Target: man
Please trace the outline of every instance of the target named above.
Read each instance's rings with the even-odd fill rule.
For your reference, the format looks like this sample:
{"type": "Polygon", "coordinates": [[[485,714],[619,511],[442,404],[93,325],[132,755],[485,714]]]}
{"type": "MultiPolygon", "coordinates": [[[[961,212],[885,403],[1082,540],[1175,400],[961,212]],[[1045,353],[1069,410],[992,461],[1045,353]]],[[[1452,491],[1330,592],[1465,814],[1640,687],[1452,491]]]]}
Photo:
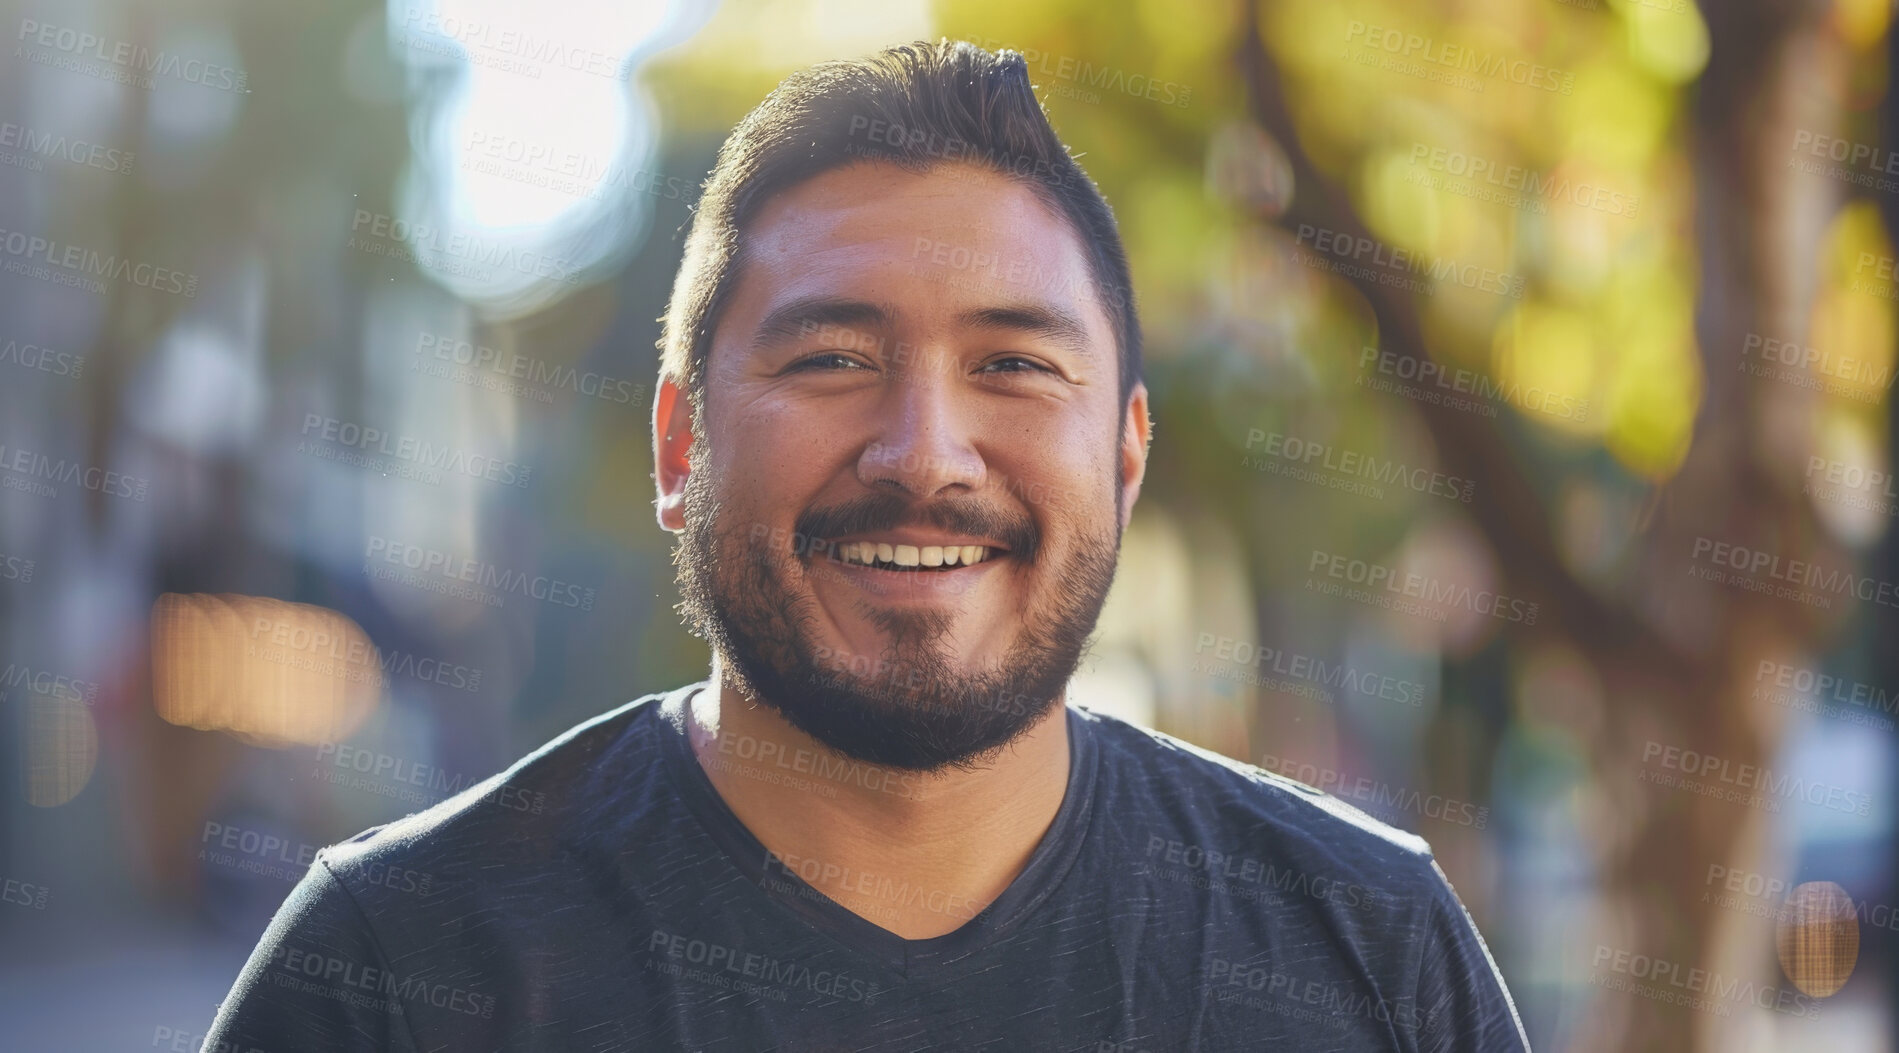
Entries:
{"type": "Polygon", "coordinates": [[[687,620],[715,652],[710,678],[590,720],[460,797],[325,850],[270,926],[207,1039],[207,1048],[713,1050],[1515,1050],[1527,1047],[1511,1001],[1481,939],[1422,842],[1301,785],[1065,703],[1065,688],[1096,622],[1143,475],[1150,428],[1128,269],[1109,208],[1045,122],[1019,55],[948,43],[899,47],[863,62],[825,64],[791,77],[733,131],[708,182],[668,311],[654,424],[659,523],[680,535],[676,561],[687,620]]]}

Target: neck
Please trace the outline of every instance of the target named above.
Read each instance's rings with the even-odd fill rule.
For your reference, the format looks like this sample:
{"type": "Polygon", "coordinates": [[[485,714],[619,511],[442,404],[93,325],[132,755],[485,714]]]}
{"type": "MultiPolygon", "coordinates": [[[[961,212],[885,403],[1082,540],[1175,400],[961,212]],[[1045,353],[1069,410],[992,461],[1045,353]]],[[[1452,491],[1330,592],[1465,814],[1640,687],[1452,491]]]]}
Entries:
{"type": "Polygon", "coordinates": [[[715,655],[709,688],[692,697],[687,725],[694,754],[725,803],[770,853],[812,886],[855,913],[910,940],[953,932],[996,898],[1018,877],[1055,818],[1066,793],[1069,759],[1065,698],[1057,699],[1024,735],[975,770],[903,771],[843,758],[788,723],[774,708],[748,700],[728,681],[715,655]],[[888,889],[922,890],[899,900],[888,889]],[[761,770],[773,773],[775,782],[760,777],[761,770]]]}

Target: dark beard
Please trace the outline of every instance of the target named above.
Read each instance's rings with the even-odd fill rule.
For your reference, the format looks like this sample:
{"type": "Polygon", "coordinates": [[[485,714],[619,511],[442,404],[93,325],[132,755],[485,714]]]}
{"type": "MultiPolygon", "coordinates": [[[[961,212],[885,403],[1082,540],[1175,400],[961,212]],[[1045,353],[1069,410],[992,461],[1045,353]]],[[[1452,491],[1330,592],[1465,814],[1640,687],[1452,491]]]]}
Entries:
{"type": "MultiPolygon", "coordinates": [[[[798,517],[792,539],[739,524],[722,532],[713,524],[718,508],[702,465],[696,465],[685,488],[684,528],[674,555],[686,624],[720,655],[726,673],[743,694],[775,709],[792,725],[838,754],[868,764],[915,772],[978,768],[1023,735],[1056,703],[1085,650],[1113,580],[1121,537],[1117,515],[1113,532],[1088,534],[1057,570],[1055,596],[1024,612],[1018,637],[994,669],[956,672],[936,645],[954,621],[948,611],[895,609],[866,604],[860,608],[890,639],[882,656],[844,655],[814,642],[816,598],[793,599],[782,572],[791,558],[799,559],[808,575],[839,572],[823,539],[917,523],[1003,541],[1015,566],[997,568],[993,573],[1014,573],[1048,559],[1028,516],[1009,517],[972,503],[916,505],[908,499],[882,491],[798,517]]],[[[1117,473],[1115,508],[1122,490],[1117,473]]]]}

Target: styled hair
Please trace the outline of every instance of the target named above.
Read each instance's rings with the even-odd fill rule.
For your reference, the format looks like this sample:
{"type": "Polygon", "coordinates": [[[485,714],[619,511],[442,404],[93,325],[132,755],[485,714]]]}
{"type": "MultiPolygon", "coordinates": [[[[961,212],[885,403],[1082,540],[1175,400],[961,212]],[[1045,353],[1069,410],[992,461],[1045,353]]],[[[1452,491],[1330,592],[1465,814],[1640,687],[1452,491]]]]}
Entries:
{"type": "Polygon", "coordinates": [[[697,416],[703,409],[704,368],[714,331],[745,259],[744,228],[768,199],[814,176],[861,161],[883,161],[920,173],[940,164],[975,164],[1020,181],[1074,228],[1087,254],[1092,289],[1111,322],[1118,347],[1120,405],[1124,407],[1141,372],[1141,339],[1124,249],[1108,202],[1061,143],[1036,98],[1023,55],[1010,49],[992,53],[965,41],[896,45],[866,59],[824,62],[790,75],[737,125],[721,147],[692,219],[660,339],[661,372],[684,386],[697,416]]]}

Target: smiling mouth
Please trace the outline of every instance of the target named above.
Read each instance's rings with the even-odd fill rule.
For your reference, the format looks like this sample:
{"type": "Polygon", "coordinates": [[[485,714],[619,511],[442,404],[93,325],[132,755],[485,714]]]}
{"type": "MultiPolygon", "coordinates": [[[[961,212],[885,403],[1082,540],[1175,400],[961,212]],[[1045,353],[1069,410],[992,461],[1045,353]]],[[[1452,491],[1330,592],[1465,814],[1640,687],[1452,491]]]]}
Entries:
{"type": "Polygon", "coordinates": [[[976,545],[925,546],[864,541],[849,541],[833,545],[829,559],[833,562],[870,567],[874,569],[911,572],[943,572],[997,560],[1006,556],[1009,550],[994,546],[976,545]]]}

